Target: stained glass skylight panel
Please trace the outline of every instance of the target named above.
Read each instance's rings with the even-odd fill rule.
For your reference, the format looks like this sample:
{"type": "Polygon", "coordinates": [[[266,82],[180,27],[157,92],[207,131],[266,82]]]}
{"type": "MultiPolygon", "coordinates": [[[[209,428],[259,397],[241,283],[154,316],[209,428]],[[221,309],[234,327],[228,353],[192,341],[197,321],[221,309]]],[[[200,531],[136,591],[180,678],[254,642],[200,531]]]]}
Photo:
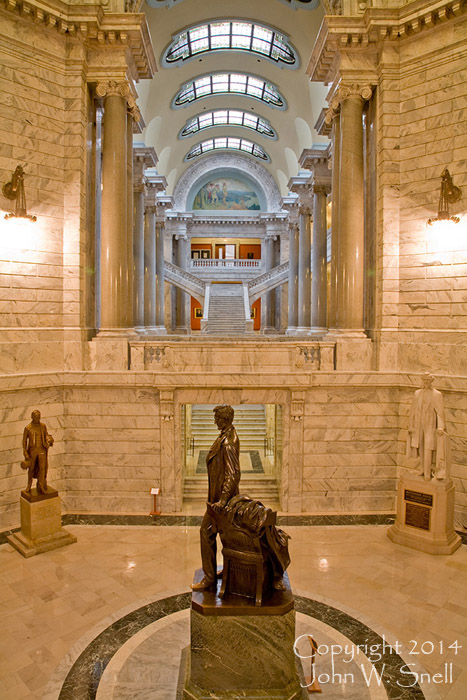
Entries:
{"type": "Polygon", "coordinates": [[[178,34],[164,53],[164,62],[169,65],[179,61],[184,61],[196,56],[210,51],[229,50],[247,51],[263,56],[276,62],[284,63],[290,67],[295,67],[298,63],[297,55],[288,41],[287,37],[280,32],[266,26],[245,21],[215,21],[210,23],[199,25],[183,31],[178,34]]]}
{"type": "Polygon", "coordinates": [[[184,85],[174,100],[174,106],[180,106],[209,95],[216,94],[242,94],[259,99],[272,106],[280,108],[285,108],[285,100],[274,85],[255,76],[241,73],[215,73],[198,77],[184,85]]]}
{"type": "Polygon", "coordinates": [[[259,116],[246,111],[236,110],[217,110],[210,112],[204,112],[190,119],[183,128],[180,134],[181,137],[186,137],[205,129],[213,127],[229,125],[243,127],[256,131],[262,135],[271,138],[276,138],[276,133],[267,120],[259,116]]]}
{"type": "Polygon", "coordinates": [[[243,151],[248,153],[264,161],[269,161],[269,157],[262,147],[247,140],[233,137],[219,137],[206,140],[194,146],[186,155],[185,160],[190,160],[209,151],[219,149],[227,149],[243,151]]]}

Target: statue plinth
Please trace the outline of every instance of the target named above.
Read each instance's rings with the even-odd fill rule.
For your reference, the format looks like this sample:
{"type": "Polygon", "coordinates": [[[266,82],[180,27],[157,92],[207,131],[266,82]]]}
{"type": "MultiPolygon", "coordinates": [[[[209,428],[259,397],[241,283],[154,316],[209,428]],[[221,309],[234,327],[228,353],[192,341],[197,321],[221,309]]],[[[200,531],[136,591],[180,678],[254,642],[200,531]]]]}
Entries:
{"type": "Polygon", "coordinates": [[[22,491],[20,499],[21,531],[10,535],[7,539],[12,546],[26,558],[76,542],[77,538],[62,527],[61,522],[61,511],[60,500],[57,491],[49,486],[46,493],[38,493],[34,487],[30,492],[22,491]]]}
{"type": "MultiPolygon", "coordinates": [[[[295,639],[295,621],[294,600],[286,573],[284,579],[285,591],[272,591],[263,601],[261,607],[255,606],[255,600],[231,594],[223,598],[219,597],[221,582],[217,582],[216,591],[193,592],[191,615],[191,643],[185,655],[184,684],[181,699],[186,700],[200,700],[214,697],[218,700],[232,700],[249,697],[277,700],[303,700],[308,697],[300,661],[293,651],[295,639]]],[[[201,569],[195,573],[194,583],[202,579],[203,573],[201,569]]]]}
{"type": "Polygon", "coordinates": [[[455,487],[450,479],[439,481],[434,479],[427,482],[422,476],[403,474],[399,480],[397,502],[397,511],[396,522],[388,529],[388,536],[395,543],[432,554],[448,555],[453,553],[461,544],[461,539],[454,529],[454,501],[455,487]]]}

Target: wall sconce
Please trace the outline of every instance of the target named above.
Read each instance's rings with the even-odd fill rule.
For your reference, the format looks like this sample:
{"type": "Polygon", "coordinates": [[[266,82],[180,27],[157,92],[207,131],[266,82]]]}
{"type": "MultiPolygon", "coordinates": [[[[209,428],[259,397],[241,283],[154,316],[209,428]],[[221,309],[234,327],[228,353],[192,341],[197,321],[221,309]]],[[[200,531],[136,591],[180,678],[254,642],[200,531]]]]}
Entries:
{"type": "Polygon", "coordinates": [[[455,216],[450,216],[449,211],[449,204],[457,202],[461,197],[461,189],[455,186],[452,181],[450,174],[446,167],[441,174],[441,186],[438,210],[438,217],[428,219],[428,224],[432,225],[438,222],[450,222],[455,224],[459,223],[459,217],[455,216]]]}
{"type": "Polygon", "coordinates": [[[11,181],[3,185],[2,192],[5,197],[11,200],[16,200],[15,212],[11,212],[5,215],[4,219],[17,218],[26,219],[35,222],[38,218],[35,216],[27,213],[26,202],[24,187],[24,172],[22,166],[18,165],[14,173],[13,173],[11,181]]]}

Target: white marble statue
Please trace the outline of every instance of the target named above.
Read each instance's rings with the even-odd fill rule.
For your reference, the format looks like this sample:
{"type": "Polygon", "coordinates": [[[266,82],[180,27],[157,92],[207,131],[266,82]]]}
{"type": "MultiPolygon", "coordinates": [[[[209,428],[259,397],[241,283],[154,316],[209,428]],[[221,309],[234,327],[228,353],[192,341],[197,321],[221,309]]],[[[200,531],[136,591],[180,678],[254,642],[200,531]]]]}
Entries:
{"type": "Polygon", "coordinates": [[[434,376],[426,371],[422,378],[423,385],[421,389],[416,390],[410,411],[407,442],[407,462],[409,466],[415,466],[419,474],[424,476],[427,481],[431,479],[433,474],[439,480],[449,478],[450,468],[450,448],[449,437],[446,432],[443,398],[441,392],[432,387],[434,376]]]}

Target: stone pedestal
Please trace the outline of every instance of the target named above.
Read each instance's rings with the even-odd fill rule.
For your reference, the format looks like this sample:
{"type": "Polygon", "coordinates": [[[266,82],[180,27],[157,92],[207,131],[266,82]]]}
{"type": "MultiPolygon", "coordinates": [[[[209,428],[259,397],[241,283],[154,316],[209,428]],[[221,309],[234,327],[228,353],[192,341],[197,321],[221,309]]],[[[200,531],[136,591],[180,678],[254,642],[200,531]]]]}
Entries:
{"type": "Polygon", "coordinates": [[[47,494],[38,494],[36,489],[32,489],[31,493],[22,490],[20,499],[21,531],[10,535],[7,539],[12,546],[26,558],[76,542],[77,538],[61,527],[61,508],[58,492],[49,486],[47,494]]]}
{"type": "MultiPolygon", "coordinates": [[[[276,592],[264,600],[262,607],[256,607],[253,600],[234,595],[221,600],[218,596],[220,585],[219,580],[216,592],[193,593],[191,616],[191,644],[185,657],[183,700],[196,700],[216,698],[216,700],[234,700],[242,698],[261,698],[272,700],[303,700],[308,697],[300,662],[293,652],[295,637],[295,615],[293,597],[285,575],[287,589],[283,592],[276,592]]],[[[200,580],[202,573],[201,569],[195,573],[195,581],[200,580]]]]}
{"type": "Polygon", "coordinates": [[[422,476],[402,475],[399,481],[397,501],[397,515],[395,524],[388,529],[388,536],[393,542],[432,554],[451,554],[461,545],[461,538],[456,533],[453,526],[454,516],[454,486],[451,480],[435,481],[437,480],[425,481],[422,476]]]}

